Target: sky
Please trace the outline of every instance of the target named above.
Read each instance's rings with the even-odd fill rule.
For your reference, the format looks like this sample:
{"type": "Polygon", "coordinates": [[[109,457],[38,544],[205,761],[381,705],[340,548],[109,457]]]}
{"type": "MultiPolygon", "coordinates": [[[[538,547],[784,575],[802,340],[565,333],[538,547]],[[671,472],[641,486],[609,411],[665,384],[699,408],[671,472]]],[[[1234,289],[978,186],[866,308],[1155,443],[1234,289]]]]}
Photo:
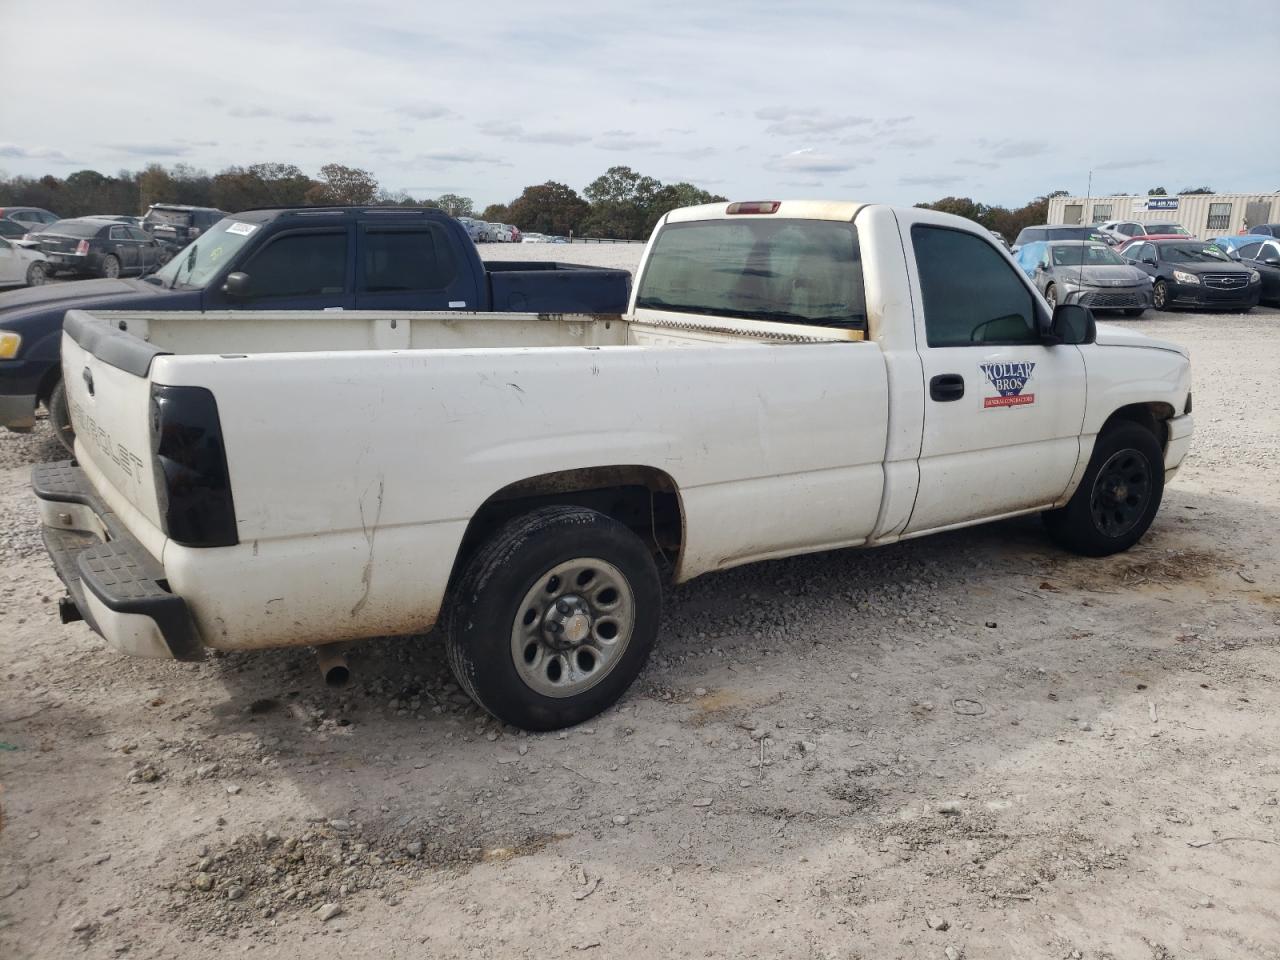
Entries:
{"type": "Polygon", "coordinates": [[[52,17],[48,0],[0,0],[0,34],[11,48],[40,52],[6,74],[0,105],[0,173],[36,175],[185,163],[210,171],[262,161],[292,162],[314,175],[328,161],[368,169],[388,189],[404,189],[419,198],[450,192],[473,197],[479,206],[513,199],[525,186],[555,179],[579,190],[611,165],[625,165],[665,182],[687,181],[735,199],[820,198],[908,204],[953,195],[1012,206],[1057,188],[1096,195],[1209,185],[1221,192],[1280,191],[1280,109],[1272,94],[1246,94],[1248,78],[1270,91],[1280,34],[1278,0],[1008,3],[991,0],[768,0],[565,0],[450,3],[415,0],[225,0],[207,5],[131,0],[125,15],[117,4],[63,0],[52,17]]]}

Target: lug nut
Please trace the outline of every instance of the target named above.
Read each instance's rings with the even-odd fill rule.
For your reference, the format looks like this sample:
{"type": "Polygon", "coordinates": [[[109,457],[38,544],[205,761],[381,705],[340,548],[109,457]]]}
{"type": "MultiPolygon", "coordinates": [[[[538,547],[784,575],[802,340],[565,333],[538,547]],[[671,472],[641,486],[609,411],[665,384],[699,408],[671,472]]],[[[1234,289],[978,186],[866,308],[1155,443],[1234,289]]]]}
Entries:
{"type": "Polygon", "coordinates": [[[566,616],[570,615],[573,611],[572,605],[566,599],[561,599],[557,601],[556,608],[560,614],[566,616]]]}

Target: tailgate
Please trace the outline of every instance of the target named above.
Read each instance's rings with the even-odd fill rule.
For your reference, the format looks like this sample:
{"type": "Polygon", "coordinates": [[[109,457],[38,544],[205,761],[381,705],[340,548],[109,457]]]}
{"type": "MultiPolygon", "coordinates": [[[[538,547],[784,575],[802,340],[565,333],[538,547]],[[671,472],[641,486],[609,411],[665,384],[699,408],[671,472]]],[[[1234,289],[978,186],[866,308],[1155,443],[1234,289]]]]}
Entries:
{"type": "Polygon", "coordinates": [[[151,449],[151,383],[148,376],[152,359],[166,352],[88,313],[72,310],[67,313],[62,341],[62,370],[72,423],[76,433],[76,457],[101,496],[131,526],[130,517],[139,518],[156,528],[152,531],[130,530],[149,546],[162,528],[151,449]]]}

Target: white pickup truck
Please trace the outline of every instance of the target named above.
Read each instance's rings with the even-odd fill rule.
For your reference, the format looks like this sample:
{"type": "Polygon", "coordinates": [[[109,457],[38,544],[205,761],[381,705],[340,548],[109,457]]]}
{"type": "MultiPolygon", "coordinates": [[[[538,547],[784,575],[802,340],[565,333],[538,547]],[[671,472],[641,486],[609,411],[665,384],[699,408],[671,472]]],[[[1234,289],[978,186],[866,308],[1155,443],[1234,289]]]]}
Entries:
{"type": "Polygon", "coordinates": [[[1125,550],[1146,532],[1192,437],[1190,370],[1187,351],[1125,329],[1097,326],[1083,306],[1049,307],[1010,257],[975,223],[930,211],[838,202],[754,202],[691,207],[666,215],[649,241],[625,317],[324,312],[67,314],[61,355],[76,434],[76,461],[37,467],[33,479],[49,551],[68,589],[63,618],[85,620],[121,652],[186,659],[216,650],[335,644],[372,636],[421,634],[439,623],[459,682],[489,712],[520,727],[545,730],[582,721],[615,702],[642,669],[660,626],[661,570],[677,582],[757,560],[843,547],[867,547],[1037,511],[1055,542],[1087,556],[1125,550]]]}

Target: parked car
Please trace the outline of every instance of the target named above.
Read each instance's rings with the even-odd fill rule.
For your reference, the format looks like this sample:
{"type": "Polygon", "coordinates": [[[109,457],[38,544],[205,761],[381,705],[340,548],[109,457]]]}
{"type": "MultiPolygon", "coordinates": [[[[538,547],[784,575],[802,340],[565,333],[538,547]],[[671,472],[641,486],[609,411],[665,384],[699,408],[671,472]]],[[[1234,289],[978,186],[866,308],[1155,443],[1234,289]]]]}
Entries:
{"type": "Polygon", "coordinates": [[[1241,234],[1258,235],[1264,235],[1274,237],[1280,237],[1280,223],[1271,223],[1250,226],[1241,231],[1241,234]]]}
{"type": "MultiPolygon", "coordinates": [[[[247,211],[217,223],[155,274],[139,279],[92,280],[0,295],[0,335],[11,333],[21,338],[22,348],[16,359],[0,364],[0,426],[31,427],[37,402],[46,404],[58,437],[69,443],[70,425],[57,362],[63,318],[68,309],[123,310],[237,310],[366,309],[621,313],[631,292],[629,271],[549,262],[482,262],[457,221],[432,208],[336,207],[247,211]]],[[[114,229],[130,230],[124,225],[92,221],[114,229]]]]}
{"type": "Polygon", "coordinates": [[[511,232],[511,241],[517,243],[523,242],[523,235],[517,227],[513,225],[508,225],[511,232]]]}
{"type": "Polygon", "coordinates": [[[57,222],[28,237],[48,259],[48,271],[54,275],[63,273],[111,279],[131,275],[143,276],[160,266],[160,243],[143,229],[112,221],[84,218],[75,218],[57,222]]]}
{"type": "Polygon", "coordinates": [[[1121,245],[1135,237],[1161,236],[1192,237],[1192,233],[1176,222],[1161,221],[1148,223],[1132,220],[1114,220],[1105,222],[1097,229],[1117,245],[1121,245]]]}
{"type": "Polygon", "coordinates": [[[1248,311],[1258,304],[1261,291],[1261,276],[1259,271],[1236,262],[1218,245],[1187,239],[1143,239],[1126,245],[1125,257],[1133,264],[1146,272],[1153,280],[1153,304],[1159,311],[1183,306],[1248,311]]]}
{"type": "MultiPolygon", "coordinates": [[[[44,284],[47,276],[47,259],[39,250],[0,236],[0,287],[21,286],[38,286],[44,284]]],[[[1,353],[0,359],[10,359],[1,353]]]]}
{"type": "Polygon", "coordinates": [[[329,644],[394,633],[421,635],[438,622],[458,684],[484,709],[515,726],[543,731],[586,721],[615,702],[643,669],[661,625],[662,566],[676,583],[757,560],[886,543],[1015,515],[1043,514],[1050,537],[1068,551],[1095,557],[1123,552],[1145,535],[1191,442],[1190,365],[1185,348],[1094,323],[1088,308],[1062,303],[1052,312],[994,239],[976,223],[932,211],[845,203],[760,202],[679,209],[664,216],[646,250],[633,310],[627,315],[465,321],[452,314],[410,316],[314,311],[239,324],[226,315],[139,313],[127,321],[71,310],[63,337],[65,379],[81,434],[74,462],[38,466],[32,476],[49,553],[70,594],[58,605],[126,654],[201,659],[207,651],[329,644]]]}
{"type": "Polygon", "coordinates": [[[1261,280],[1260,302],[1280,306],[1280,237],[1250,238],[1252,242],[1239,246],[1233,253],[1241,264],[1252,268],[1260,274],[1261,280]]]}
{"type": "Polygon", "coordinates": [[[1268,235],[1260,234],[1256,235],[1244,234],[1245,235],[1222,236],[1214,238],[1210,242],[1226,251],[1234,259],[1239,259],[1237,252],[1239,248],[1256,242],[1263,242],[1273,238],[1268,235]]]}
{"type": "Polygon", "coordinates": [[[1078,303],[1096,310],[1122,310],[1127,317],[1141,316],[1152,304],[1152,280],[1144,271],[1128,263],[1103,243],[1095,241],[1036,241],[1020,247],[1016,260],[1053,308],[1058,303],[1078,303]]]}
{"type": "Polygon", "coordinates": [[[499,242],[499,232],[496,224],[484,221],[480,221],[480,225],[483,242],[490,243],[499,242]]]}
{"type": "Polygon", "coordinates": [[[1096,227],[1076,225],[1039,225],[1022,228],[1015,240],[1010,250],[1015,253],[1026,243],[1037,241],[1064,240],[1081,240],[1105,242],[1103,234],[1096,227]]]}
{"type": "Polygon", "coordinates": [[[544,234],[532,232],[529,232],[522,234],[522,243],[545,243],[550,242],[548,237],[544,234]]]}
{"type": "Polygon", "coordinates": [[[152,204],[142,219],[142,227],[162,243],[163,263],[208,229],[228,215],[226,212],[214,208],[172,204],[152,204]]]}
{"type": "Polygon", "coordinates": [[[462,224],[472,242],[477,243],[483,242],[483,231],[480,222],[471,217],[457,217],[458,222],[462,224]]]}
{"type": "Polygon", "coordinates": [[[990,232],[1000,243],[1006,250],[1010,250],[1010,245],[1001,232],[996,230],[991,230],[990,232]]]}
{"type": "Polygon", "coordinates": [[[29,207],[6,207],[0,209],[0,219],[9,220],[17,223],[24,227],[26,233],[38,232],[51,224],[60,220],[58,216],[43,208],[29,207]]]}

